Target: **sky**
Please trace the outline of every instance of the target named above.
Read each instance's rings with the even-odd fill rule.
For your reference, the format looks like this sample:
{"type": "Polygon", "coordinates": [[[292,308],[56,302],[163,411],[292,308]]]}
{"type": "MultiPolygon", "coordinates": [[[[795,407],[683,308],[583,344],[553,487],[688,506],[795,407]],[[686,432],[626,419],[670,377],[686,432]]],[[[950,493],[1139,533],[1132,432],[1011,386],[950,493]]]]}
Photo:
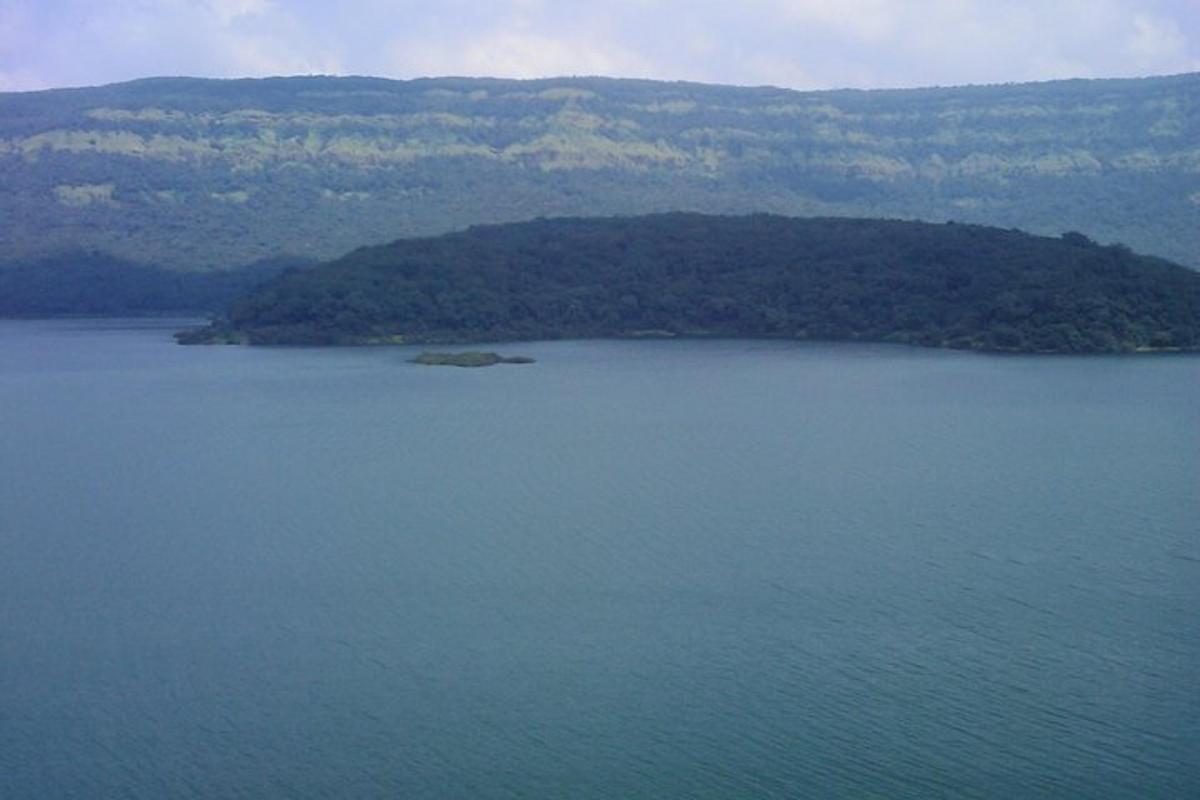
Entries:
{"type": "Polygon", "coordinates": [[[300,74],[371,75],[401,79],[446,75],[527,78],[579,75],[600,75],[808,89],[937,86],[1096,77],[1127,77],[1200,71],[1200,0],[596,0],[592,2],[432,0],[0,0],[0,92],[96,85],[152,76],[251,77],[300,74]]]}

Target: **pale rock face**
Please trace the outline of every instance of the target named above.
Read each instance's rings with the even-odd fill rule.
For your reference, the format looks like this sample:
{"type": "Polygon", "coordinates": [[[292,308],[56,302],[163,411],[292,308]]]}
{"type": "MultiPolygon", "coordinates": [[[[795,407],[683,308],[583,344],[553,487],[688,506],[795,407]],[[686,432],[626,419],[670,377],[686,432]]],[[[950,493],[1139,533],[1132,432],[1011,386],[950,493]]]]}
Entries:
{"type": "Polygon", "coordinates": [[[329,258],[358,246],[492,222],[561,215],[624,214],[677,209],[730,213],[765,211],[795,215],[860,215],[978,222],[1053,234],[1072,229],[1200,266],[1194,199],[1200,192],[1200,75],[1171,78],[879,92],[804,92],[602,79],[396,81],[314,78],[237,82],[173,80],[80,90],[68,97],[47,92],[0,96],[0,219],[21,220],[19,225],[0,224],[0,263],[73,247],[101,250],[135,260],[159,260],[190,268],[226,267],[287,252],[329,258]]]}

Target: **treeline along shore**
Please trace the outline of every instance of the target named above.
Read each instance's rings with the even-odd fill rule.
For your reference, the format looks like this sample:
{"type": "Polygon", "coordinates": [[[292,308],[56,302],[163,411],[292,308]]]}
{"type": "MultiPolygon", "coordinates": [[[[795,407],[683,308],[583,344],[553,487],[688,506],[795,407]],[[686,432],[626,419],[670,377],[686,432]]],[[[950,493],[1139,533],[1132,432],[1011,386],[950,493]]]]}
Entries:
{"type": "Polygon", "coordinates": [[[672,213],[633,217],[543,219],[530,222],[477,227],[461,232],[361,249],[310,269],[290,271],[248,293],[223,320],[179,336],[183,343],[314,344],[436,343],[655,335],[780,338],[885,342],[1001,352],[1099,353],[1200,350],[1200,273],[1155,257],[1142,256],[1121,245],[1101,245],[1076,232],[1052,238],[988,226],[845,218],[793,218],[771,215],[728,216],[672,213]]]}

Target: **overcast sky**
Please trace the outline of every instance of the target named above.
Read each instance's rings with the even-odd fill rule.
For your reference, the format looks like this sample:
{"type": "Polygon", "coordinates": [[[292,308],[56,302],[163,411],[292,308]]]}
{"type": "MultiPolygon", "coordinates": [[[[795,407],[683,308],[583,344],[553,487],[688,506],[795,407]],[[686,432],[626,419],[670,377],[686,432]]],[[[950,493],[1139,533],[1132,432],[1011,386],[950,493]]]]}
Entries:
{"type": "Polygon", "coordinates": [[[1118,77],[1200,71],[1200,0],[606,0],[599,2],[430,0],[0,0],[0,91],[90,85],[161,75],[223,77],[292,74],[360,74],[399,78],[442,75],[519,77],[601,75],[814,89],[842,87],[901,87],[1038,80],[1071,77],[1118,77]]]}

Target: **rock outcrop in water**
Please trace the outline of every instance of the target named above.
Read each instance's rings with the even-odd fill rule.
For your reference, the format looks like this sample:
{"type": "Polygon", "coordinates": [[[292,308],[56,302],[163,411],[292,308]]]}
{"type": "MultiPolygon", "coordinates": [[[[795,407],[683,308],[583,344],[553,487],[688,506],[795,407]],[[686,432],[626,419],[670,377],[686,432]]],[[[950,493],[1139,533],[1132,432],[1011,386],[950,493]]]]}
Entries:
{"type": "Polygon", "coordinates": [[[455,353],[426,351],[411,360],[416,364],[437,366],[476,367],[492,366],[498,364],[527,364],[534,363],[534,359],[520,356],[512,357],[506,357],[493,352],[469,351],[455,353]]]}

